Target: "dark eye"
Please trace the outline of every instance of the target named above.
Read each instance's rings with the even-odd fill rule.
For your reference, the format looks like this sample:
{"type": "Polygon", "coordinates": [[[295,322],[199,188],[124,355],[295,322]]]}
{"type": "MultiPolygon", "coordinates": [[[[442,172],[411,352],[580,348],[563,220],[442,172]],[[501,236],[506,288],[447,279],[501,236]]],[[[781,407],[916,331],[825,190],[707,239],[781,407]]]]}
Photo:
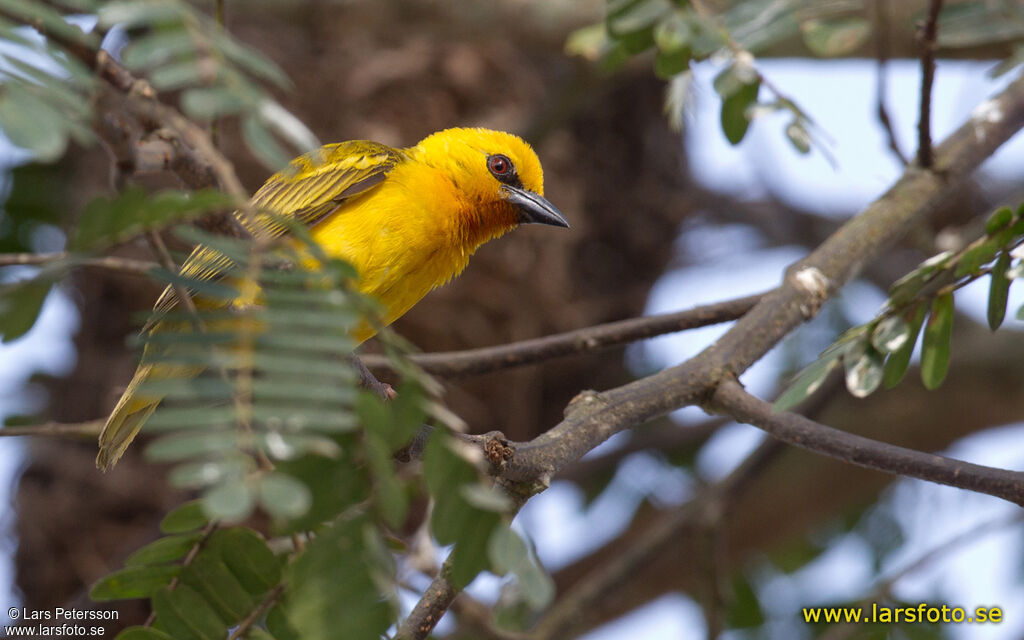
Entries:
{"type": "Polygon", "coordinates": [[[500,180],[508,178],[514,175],[514,165],[507,156],[500,154],[488,156],[487,162],[488,168],[493,175],[500,180]]]}

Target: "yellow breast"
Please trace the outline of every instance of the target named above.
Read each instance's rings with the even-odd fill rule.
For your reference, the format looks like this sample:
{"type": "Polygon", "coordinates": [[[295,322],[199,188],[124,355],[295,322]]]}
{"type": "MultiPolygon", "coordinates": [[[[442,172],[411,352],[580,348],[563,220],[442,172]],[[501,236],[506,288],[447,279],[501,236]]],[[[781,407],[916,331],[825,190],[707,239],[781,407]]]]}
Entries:
{"type": "MultiPolygon", "coordinates": [[[[480,205],[469,201],[441,170],[412,160],[396,167],[377,188],[344,204],[338,211],[313,228],[312,235],[328,254],[349,261],[359,272],[358,291],[381,302],[384,309],[383,323],[389,324],[404,314],[431,290],[447,282],[465,268],[471,255],[483,242],[509,229],[474,229],[472,222],[481,216],[472,210],[480,205]]],[[[364,324],[353,335],[360,343],[373,336],[375,331],[364,324]]]]}

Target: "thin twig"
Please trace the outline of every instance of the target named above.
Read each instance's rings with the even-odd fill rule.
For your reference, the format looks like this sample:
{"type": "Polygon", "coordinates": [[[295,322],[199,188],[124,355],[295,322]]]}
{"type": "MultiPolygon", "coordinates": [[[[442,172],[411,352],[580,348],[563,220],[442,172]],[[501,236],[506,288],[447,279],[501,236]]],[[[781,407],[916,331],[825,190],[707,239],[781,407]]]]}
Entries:
{"type": "Polygon", "coordinates": [[[887,72],[889,53],[888,5],[887,0],[875,0],[874,4],[877,28],[875,33],[876,55],[876,114],[886,134],[888,147],[904,166],[908,164],[908,159],[900,147],[886,103],[888,76],[887,72]]]}
{"type": "Polygon", "coordinates": [[[98,436],[104,424],[105,420],[95,420],[81,423],[61,423],[51,422],[35,425],[28,425],[8,426],[0,427],[0,437],[35,436],[80,436],[91,438],[98,436]]]}
{"type": "MultiPolygon", "coordinates": [[[[154,254],[165,270],[171,274],[177,274],[179,269],[169,252],[159,232],[155,231],[148,231],[145,236],[154,254]]],[[[171,286],[178,300],[187,311],[194,328],[198,332],[205,332],[205,327],[203,323],[191,294],[184,286],[177,282],[172,282],[171,286]]]]}
{"type": "Polygon", "coordinates": [[[227,640],[236,640],[243,637],[253,625],[257,623],[262,617],[278,600],[283,594],[285,589],[284,585],[277,585],[271,590],[260,604],[247,616],[238,625],[229,636],[227,640]]]}
{"type": "Polygon", "coordinates": [[[852,464],[901,476],[910,477],[987,494],[1024,506],[1024,472],[1014,471],[978,465],[947,457],[904,448],[832,428],[791,412],[776,412],[770,404],[747,393],[739,383],[733,380],[720,383],[708,406],[713,410],[762,429],[783,442],[852,464]]]}
{"type": "MultiPolygon", "coordinates": [[[[684,311],[635,318],[508,344],[469,350],[410,355],[409,359],[429,373],[453,377],[477,374],[527,365],[562,356],[595,351],[661,335],[727,322],[739,318],[755,305],[765,294],[756,294],[722,302],[700,306],[684,311]]],[[[391,360],[377,355],[363,355],[363,363],[370,367],[388,367],[391,360]]]]}
{"type": "Polygon", "coordinates": [[[937,46],[938,18],[942,5],[942,0],[930,0],[928,15],[920,33],[922,78],[921,83],[920,110],[918,129],[918,145],[917,164],[923,168],[932,168],[934,159],[931,135],[931,110],[932,88],[935,70],[935,57],[937,46]]]}
{"type": "MultiPolygon", "coordinates": [[[[189,566],[195,559],[219,525],[218,521],[212,520],[206,524],[202,530],[200,539],[195,542],[186,555],[181,564],[182,569],[189,566]]],[[[147,618],[143,626],[150,627],[156,622],[156,613],[154,609],[147,618]]],[[[170,582],[167,587],[168,591],[173,591],[180,583],[180,576],[175,576],[170,582]]]]}
{"type": "Polygon", "coordinates": [[[71,266],[99,268],[125,272],[140,275],[148,275],[159,266],[155,263],[114,256],[82,257],[73,257],[67,252],[54,252],[50,253],[16,253],[0,254],[0,267],[20,265],[43,265],[68,260],[71,266]]]}

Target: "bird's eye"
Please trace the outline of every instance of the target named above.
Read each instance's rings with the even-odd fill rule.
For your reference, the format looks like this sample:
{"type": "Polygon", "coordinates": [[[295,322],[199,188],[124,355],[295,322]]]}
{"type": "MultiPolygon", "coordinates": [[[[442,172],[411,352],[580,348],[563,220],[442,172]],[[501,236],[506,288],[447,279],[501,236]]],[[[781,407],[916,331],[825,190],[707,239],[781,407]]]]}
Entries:
{"type": "Polygon", "coordinates": [[[487,163],[489,171],[499,180],[509,178],[515,174],[513,162],[507,156],[500,154],[488,156],[487,163]]]}

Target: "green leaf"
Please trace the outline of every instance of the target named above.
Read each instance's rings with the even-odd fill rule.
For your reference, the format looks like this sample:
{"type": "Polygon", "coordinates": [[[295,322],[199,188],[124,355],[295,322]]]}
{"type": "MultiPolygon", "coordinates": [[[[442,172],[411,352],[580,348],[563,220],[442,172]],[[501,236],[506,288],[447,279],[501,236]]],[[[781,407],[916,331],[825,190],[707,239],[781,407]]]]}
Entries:
{"type": "Polygon", "coordinates": [[[745,576],[740,574],[733,579],[732,599],[730,605],[726,611],[726,623],[730,629],[744,629],[761,626],[765,621],[765,615],[756,591],[745,576]]]}
{"type": "Polygon", "coordinates": [[[396,528],[400,527],[406,517],[409,501],[405,488],[395,472],[391,448],[378,433],[369,431],[365,434],[366,452],[373,474],[374,505],[389,526],[396,528]]]}
{"type": "Polygon", "coordinates": [[[152,565],[168,563],[183,558],[203,537],[200,532],[190,533],[163,537],[139,549],[130,555],[125,561],[125,567],[144,565],[152,565]]]}
{"type": "MultiPolygon", "coordinates": [[[[180,433],[160,438],[146,447],[146,456],[152,461],[173,461],[187,459],[199,456],[210,457],[214,455],[222,455],[232,453],[239,450],[241,445],[239,433],[233,430],[218,430],[180,433]]],[[[171,410],[165,408],[162,413],[166,415],[171,410]]]]}
{"type": "Polygon", "coordinates": [[[871,33],[871,23],[866,19],[860,17],[825,20],[808,20],[800,24],[804,42],[815,55],[823,57],[836,57],[850,54],[863,44],[871,33]]]}
{"type": "Polygon", "coordinates": [[[929,318],[925,328],[922,349],[921,368],[922,380],[926,388],[933,390],[940,386],[947,373],[950,359],[950,345],[955,307],[953,293],[945,293],[934,300],[929,318]]]}
{"type": "Polygon", "coordinates": [[[159,630],[149,627],[133,626],[125,629],[116,636],[115,640],[175,640],[173,637],[159,630]]]}
{"type": "Polygon", "coordinates": [[[761,81],[743,84],[738,90],[723,99],[721,110],[721,124],[723,132],[730,144],[735,145],[739,143],[745,135],[750,123],[750,115],[749,108],[756,103],[761,81]]]}
{"type": "Polygon", "coordinates": [[[250,471],[253,465],[253,461],[249,456],[240,455],[220,460],[199,462],[180,465],[174,468],[169,476],[169,482],[173,487],[188,488],[198,488],[214,484],[222,483],[233,477],[239,477],[250,471]]]}
{"type": "Polygon", "coordinates": [[[894,388],[902,379],[906,372],[910,362],[915,345],[927,312],[927,305],[920,304],[905,313],[903,317],[908,326],[907,339],[896,350],[892,352],[886,360],[883,375],[883,385],[888,389],[894,388]]]}
{"type": "Polygon", "coordinates": [[[444,434],[435,431],[428,441],[424,456],[424,475],[428,489],[435,500],[434,509],[431,516],[431,530],[441,544],[455,544],[451,557],[451,579],[459,586],[465,586],[481,571],[488,567],[487,542],[495,527],[501,523],[501,517],[498,512],[481,509],[471,503],[466,494],[466,488],[479,484],[481,479],[477,469],[465,456],[479,454],[456,448],[464,445],[444,434]]]}
{"type": "Polygon", "coordinates": [[[848,352],[844,356],[844,363],[846,370],[846,384],[850,393],[856,397],[863,398],[874,392],[881,384],[883,377],[883,355],[873,348],[869,342],[862,342],[858,349],[848,352]]]}
{"type": "Polygon", "coordinates": [[[290,586],[284,598],[268,615],[268,629],[277,638],[300,638],[304,640],[334,640],[338,638],[379,638],[393,622],[392,588],[384,586],[393,582],[393,566],[381,564],[391,558],[373,552],[371,540],[376,536],[375,529],[364,513],[353,517],[340,519],[319,531],[317,536],[307,544],[305,551],[288,568],[286,582],[290,586]]]}
{"type": "Polygon", "coordinates": [[[945,251],[932,257],[921,263],[918,267],[896,281],[889,289],[889,297],[891,306],[898,308],[905,306],[913,300],[921,291],[926,284],[940,271],[944,270],[952,261],[955,254],[951,251],[945,251]]]}
{"type": "Polygon", "coordinates": [[[675,10],[657,23],[653,33],[656,45],[661,53],[672,53],[690,49],[688,44],[693,34],[690,23],[682,12],[675,10]]]}
{"type": "Polygon", "coordinates": [[[196,45],[195,38],[181,25],[175,25],[170,28],[153,32],[136,37],[125,47],[122,53],[122,61],[129,69],[145,69],[166,63],[182,55],[194,52],[196,45]]]}
{"type": "Polygon", "coordinates": [[[102,578],[96,582],[90,591],[90,598],[95,601],[104,601],[124,599],[149,598],[156,592],[170,583],[172,579],[179,575],[181,567],[174,565],[132,567],[120,570],[102,578]]]}
{"type": "Polygon", "coordinates": [[[227,566],[217,549],[208,547],[198,554],[191,564],[184,568],[180,576],[180,584],[190,587],[211,607],[221,621],[230,626],[242,620],[258,603],[258,599],[247,591],[227,566]]]}
{"type": "Polygon", "coordinates": [[[493,531],[488,543],[488,553],[493,569],[500,575],[511,573],[515,574],[520,584],[519,596],[534,611],[542,610],[553,600],[555,593],[555,585],[550,576],[540,567],[524,541],[508,526],[499,526],[493,531]]]}
{"type": "Polygon", "coordinates": [[[245,107],[248,96],[244,92],[240,93],[236,88],[230,88],[226,86],[216,86],[212,87],[197,87],[188,89],[182,94],[181,101],[183,110],[190,116],[198,120],[207,121],[223,116],[237,113],[245,107]]]}
{"type": "Polygon", "coordinates": [[[0,285],[0,342],[10,342],[25,335],[34,326],[47,296],[53,284],[53,279],[45,275],[31,279],[0,285]]]}
{"type": "Polygon", "coordinates": [[[197,530],[207,525],[209,521],[203,511],[201,501],[195,500],[183,504],[170,511],[163,519],[160,524],[160,531],[165,534],[172,534],[185,533],[197,530]]]}
{"type": "Polygon", "coordinates": [[[203,507],[205,512],[210,518],[228,521],[238,521],[243,519],[251,513],[255,505],[255,498],[251,489],[243,480],[229,480],[229,481],[214,487],[205,493],[203,497],[203,507]]]}
{"type": "Polygon", "coordinates": [[[148,230],[158,229],[174,223],[189,220],[211,212],[230,208],[234,201],[230,196],[214,189],[208,189],[192,192],[173,190],[162,191],[149,198],[140,187],[129,187],[112,199],[104,197],[94,198],[81,214],[70,244],[73,250],[97,250],[126,240],[148,230]]]}
{"type": "Polygon", "coordinates": [[[660,51],[656,54],[654,69],[657,76],[663,79],[670,79],[675,76],[688,70],[690,62],[692,59],[691,53],[686,49],[678,49],[673,51],[660,51]]]}
{"type": "Polygon", "coordinates": [[[287,165],[292,155],[288,153],[258,117],[250,116],[242,119],[242,132],[244,141],[250,150],[268,169],[276,171],[287,165]]]}
{"type": "Polygon", "coordinates": [[[152,26],[165,23],[180,22],[184,17],[185,9],[176,3],[158,0],[141,1],[135,0],[117,0],[103,4],[99,14],[99,24],[105,27],[111,27],[119,25],[126,29],[139,26],[152,26]]]}
{"type": "Polygon", "coordinates": [[[773,411],[786,411],[796,406],[816,391],[835,367],[839,364],[840,351],[829,355],[824,355],[804,368],[777,399],[773,405],[773,411]]]}
{"type": "Polygon", "coordinates": [[[899,350],[910,338],[911,327],[901,315],[891,315],[878,322],[871,334],[871,344],[881,353],[888,354],[899,350]]]}
{"type": "Polygon", "coordinates": [[[215,533],[208,546],[217,550],[228,567],[242,586],[251,594],[258,596],[264,594],[281,581],[281,567],[264,539],[256,532],[244,527],[234,527],[215,533]]]}
{"type": "Polygon", "coordinates": [[[1013,211],[1008,207],[1001,207],[991,214],[986,223],[985,230],[987,235],[993,235],[1011,224],[1014,216],[1013,211]]]}
{"type": "Polygon", "coordinates": [[[1011,261],[1010,253],[1004,250],[998,257],[990,275],[991,279],[987,309],[987,318],[990,328],[994,331],[1000,327],[1005,317],[1011,280],[1007,275],[1011,261]]]}
{"type": "Polygon", "coordinates": [[[307,513],[312,503],[312,497],[309,489],[303,483],[291,476],[282,473],[272,472],[261,477],[259,483],[259,503],[265,509],[267,513],[276,518],[290,520],[297,518],[307,513]]]}
{"type": "Polygon", "coordinates": [[[159,625],[178,640],[223,640],[227,634],[227,627],[204,597],[187,585],[180,584],[173,590],[166,588],[160,590],[153,597],[153,609],[156,614],[159,625]]]}
{"type": "Polygon", "coordinates": [[[981,242],[965,251],[958,261],[954,273],[954,277],[959,278],[970,274],[973,275],[980,273],[982,267],[993,260],[1002,247],[1002,243],[998,241],[1000,238],[990,238],[985,241],[981,242]]]}

